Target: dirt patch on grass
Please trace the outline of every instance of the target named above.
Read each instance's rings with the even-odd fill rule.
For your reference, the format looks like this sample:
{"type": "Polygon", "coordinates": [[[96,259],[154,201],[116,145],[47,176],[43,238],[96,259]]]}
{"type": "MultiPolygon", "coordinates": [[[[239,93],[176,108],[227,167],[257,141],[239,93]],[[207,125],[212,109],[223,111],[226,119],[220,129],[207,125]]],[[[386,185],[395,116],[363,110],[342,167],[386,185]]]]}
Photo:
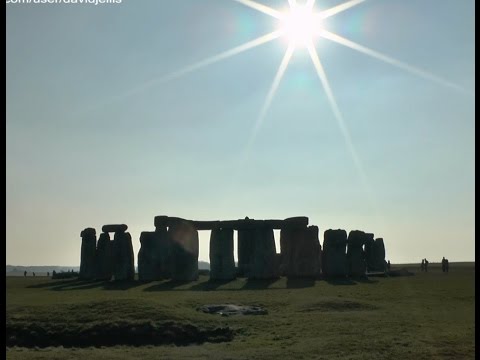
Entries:
{"type": "Polygon", "coordinates": [[[185,324],[172,321],[162,322],[140,321],[121,321],[117,322],[98,322],[86,324],[58,324],[23,322],[6,322],[6,344],[9,348],[13,346],[26,347],[43,347],[54,346],[75,347],[128,345],[133,346],[174,344],[181,345],[199,344],[206,342],[223,342],[232,341],[234,334],[233,330],[228,327],[202,328],[192,324],[185,324]]]}
{"type": "Polygon", "coordinates": [[[326,300],[311,304],[307,304],[300,309],[299,312],[320,312],[343,311],[369,311],[376,310],[380,307],[370,304],[366,303],[362,303],[354,301],[344,300],[326,300]]]}

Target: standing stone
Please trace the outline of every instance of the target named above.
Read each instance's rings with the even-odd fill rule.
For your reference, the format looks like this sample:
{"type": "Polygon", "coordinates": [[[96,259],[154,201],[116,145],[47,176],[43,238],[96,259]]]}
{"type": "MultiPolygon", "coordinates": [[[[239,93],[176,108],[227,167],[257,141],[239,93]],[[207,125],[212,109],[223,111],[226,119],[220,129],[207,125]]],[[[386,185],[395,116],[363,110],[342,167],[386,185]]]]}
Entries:
{"type": "Polygon", "coordinates": [[[134,256],[131,235],[127,232],[118,232],[114,234],[113,249],[114,268],[113,270],[114,280],[118,281],[129,280],[134,280],[135,275],[134,260],[134,256]]]}
{"type": "Polygon", "coordinates": [[[237,234],[238,238],[238,276],[246,276],[247,273],[249,273],[253,265],[253,261],[255,249],[255,239],[256,233],[255,229],[247,229],[243,230],[238,230],[237,234]]]}
{"type": "Polygon", "coordinates": [[[379,271],[382,272],[386,271],[385,250],[383,238],[378,238],[375,240],[374,247],[375,267],[375,271],[379,271]]]}
{"type": "Polygon", "coordinates": [[[321,257],[321,248],[318,237],[318,226],[312,226],[303,228],[285,228],[280,231],[280,241],[282,258],[281,271],[285,276],[294,277],[315,277],[320,274],[321,266],[320,255],[321,257]]]}
{"type": "Polygon", "coordinates": [[[168,234],[172,243],[173,264],[171,278],[176,281],[194,281],[198,279],[198,265],[199,243],[198,232],[193,225],[186,221],[180,221],[169,227],[168,234]]]}
{"type": "Polygon", "coordinates": [[[367,272],[371,272],[375,271],[375,261],[374,244],[375,242],[373,233],[366,233],[365,236],[365,242],[364,247],[366,262],[367,272]]]}
{"type": "Polygon", "coordinates": [[[80,235],[82,239],[81,250],[81,258],[80,265],[79,278],[85,280],[91,280],[95,278],[95,264],[96,242],[96,232],[94,228],[87,228],[82,231],[80,235]]]}
{"type": "Polygon", "coordinates": [[[172,242],[168,234],[166,226],[156,226],[156,229],[153,235],[157,238],[156,242],[158,249],[158,275],[160,279],[167,279],[171,278],[173,267],[172,242]]]}
{"type": "Polygon", "coordinates": [[[100,234],[97,245],[96,252],[96,257],[95,261],[96,265],[96,271],[95,278],[98,280],[105,280],[110,281],[113,274],[113,254],[112,243],[110,239],[109,233],[103,233],[100,234]]]}
{"type": "Polygon", "coordinates": [[[138,253],[138,276],[139,280],[144,281],[159,280],[159,259],[158,248],[156,238],[154,232],[142,232],[140,236],[140,241],[141,245],[140,249],[138,253]]]}
{"type": "Polygon", "coordinates": [[[271,279],[278,278],[279,274],[279,266],[276,254],[274,235],[272,227],[262,226],[253,230],[254,234],[254,244],[253,263],[246,275],[250,279],[271,279]]]}
{"type": "Polygon", "coordinates": [[[329,229],[324,232],[323,255],[322,263],[323,269],[322,267],[323,274],[327,277],[345,277],[347,272],[346,259],[346,253],[347,235],[346,231],[341,229],[335,230],[329,229]]]}
{"type": "Polygon", "coordinates": [[[348,237],[347,246],[347,261],[348,275],[352,277],[360,277],[365,276],[366,272],[366,266],[365,253],[363,247],[367,235],[362,231],[354,230],[349,233],[348,237]]]}
{"type": "Polygon", "coordinates": [[[233,229],[226,228],[224,229],[215,229],[211,231],[210,244],[210,250],[209,254],[210,260],[210,280],[231,280],[236,278],[236,272],[233,249],[234,242],[233,241],[233,229]]]}

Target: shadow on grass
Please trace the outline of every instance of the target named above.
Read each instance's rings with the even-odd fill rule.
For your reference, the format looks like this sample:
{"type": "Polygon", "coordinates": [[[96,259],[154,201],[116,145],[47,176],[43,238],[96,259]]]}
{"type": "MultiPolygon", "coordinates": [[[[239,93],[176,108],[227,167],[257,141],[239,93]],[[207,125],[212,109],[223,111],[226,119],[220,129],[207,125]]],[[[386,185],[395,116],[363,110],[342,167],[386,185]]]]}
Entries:
{"type": "Polygon", "coordinates": [[[315,278],[305,278],[287,277],[286,286],[287,288],[291,289],[295,289],[311,287],[315,285],[315,278]]]}
{"type": "Polygon", "coordinates": [[[53,281],[37,284],[27,286],[27,288],[45,288],[57,286],[71,286],[73,285],[85,283],[85,281],[77,279],[70,279],[66,280],[60,280],[52,282],[53,281]]]}
{"type": "Polygon", "coordinates": [[[188,290],[195,291],[212,291],[216,290],[221,286],[225,285],[235,280],[211,280],[209,279],[208,281],[199,283],[195,285],[194,285],[188,290]]]}
{"type": "Polygon", "coordinates": [[[264,290],[268,288],[272,284],[279,280],[279,278],[275,278],[273,279],[247,279],[247,280],[242,288],[238,289],[239,290],[264,290]]]}
{"type": "Polygon", "coordinates": [[[82,280],[74,279],[76,280],[69,280],[50,282],[28,286],[28,288],[45,288],[54,291],[86,290],[98,288],[98,289],[111,290],[127,290],[136,287],[141,286],[145,284],[145,282],[139,281],[112,281],[98,280],[94,281],[82,280]]]}
{"type": "Polygon", "coordinates": [[[156,291],[169,291],[173,290],[180,291],[187,291],[191,290],[190,288],[184,289],[175,289],[178,287],[191,283],[191,281],[182,281],[168,280],[151,286],[144,289],[142,290],[145,291],[149,291],[147,292],[156,291]]]}
{"type": "Polygon", "coordinates": [[[330,284],[333,285],[357,285],[357,283],[351,279],[349,278],[344,278],[340,277],[336,278],[335,277],[333,278],[326,278],[325,281],[330,284]]]}
{"type": "MultiPolygon", "coordinates": [[[[156,291],[215,291],[220,287],[236,280],[212,281],[208,280],[208,281],[199,282],[189,287],[183,288],[179,288],[192,282],[186,281],[188,282],[172,281],[168,281],[153,285],[142,290],[147,292],[156,291]]],[[[279,279],[268,279],[264,280],[247,280],[241,288],[230,288],[220,289],[220,291],[234,291],[257,290],[266,290],[270,285],[279,280],[279,279]]],[[[274,288],[271,290],[279,290],[282,288],[274,288]]]]}

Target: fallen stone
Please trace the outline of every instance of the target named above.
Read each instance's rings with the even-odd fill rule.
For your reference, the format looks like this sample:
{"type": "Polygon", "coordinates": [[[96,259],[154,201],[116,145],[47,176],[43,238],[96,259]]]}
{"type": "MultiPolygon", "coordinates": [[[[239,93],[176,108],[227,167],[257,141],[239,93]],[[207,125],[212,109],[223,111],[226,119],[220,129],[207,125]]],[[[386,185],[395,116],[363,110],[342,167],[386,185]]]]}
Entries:
{"type": "Polygon", "coordinates": [[[267,315],[268,311],[264,308],[257,306],[252,306],[229,304],[211,304],[198,307],[197,310],[205,313],[214,314],[219,314],[224,316],[241,315],[267,315]]]}

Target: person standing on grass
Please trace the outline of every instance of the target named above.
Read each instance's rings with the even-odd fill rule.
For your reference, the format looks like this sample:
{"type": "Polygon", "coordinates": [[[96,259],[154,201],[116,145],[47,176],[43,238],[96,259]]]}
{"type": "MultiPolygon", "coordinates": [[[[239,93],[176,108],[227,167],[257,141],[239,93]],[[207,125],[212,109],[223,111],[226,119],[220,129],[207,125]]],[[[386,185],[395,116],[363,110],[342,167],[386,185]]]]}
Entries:
{"type": "Polygon", "coordinates": [[[387,270],[390,271],[391,265],[390,260],[388,260],[387,265],[387,270]]]}
{"type": "Polygon", "coordinates": [[[27,275],[27,271],[24,271],[24,277],[28,276],[27,275]]]}
{"type": "Polygon", "coordinates": [[[425,259],[425,272],[428,272],[428,265],[429,263],[427,259],[425,259]]]}
{"type": "Polygon", "coordinates": [[[446,260],[444,256],[442,259],[442,272],[446,272],[446,260]]]}
{"type": "Polygon", "coordinates": [[[445,267],[447,274],[449,270],[449,263],[448,259],[445,259],[445,267]]]}

